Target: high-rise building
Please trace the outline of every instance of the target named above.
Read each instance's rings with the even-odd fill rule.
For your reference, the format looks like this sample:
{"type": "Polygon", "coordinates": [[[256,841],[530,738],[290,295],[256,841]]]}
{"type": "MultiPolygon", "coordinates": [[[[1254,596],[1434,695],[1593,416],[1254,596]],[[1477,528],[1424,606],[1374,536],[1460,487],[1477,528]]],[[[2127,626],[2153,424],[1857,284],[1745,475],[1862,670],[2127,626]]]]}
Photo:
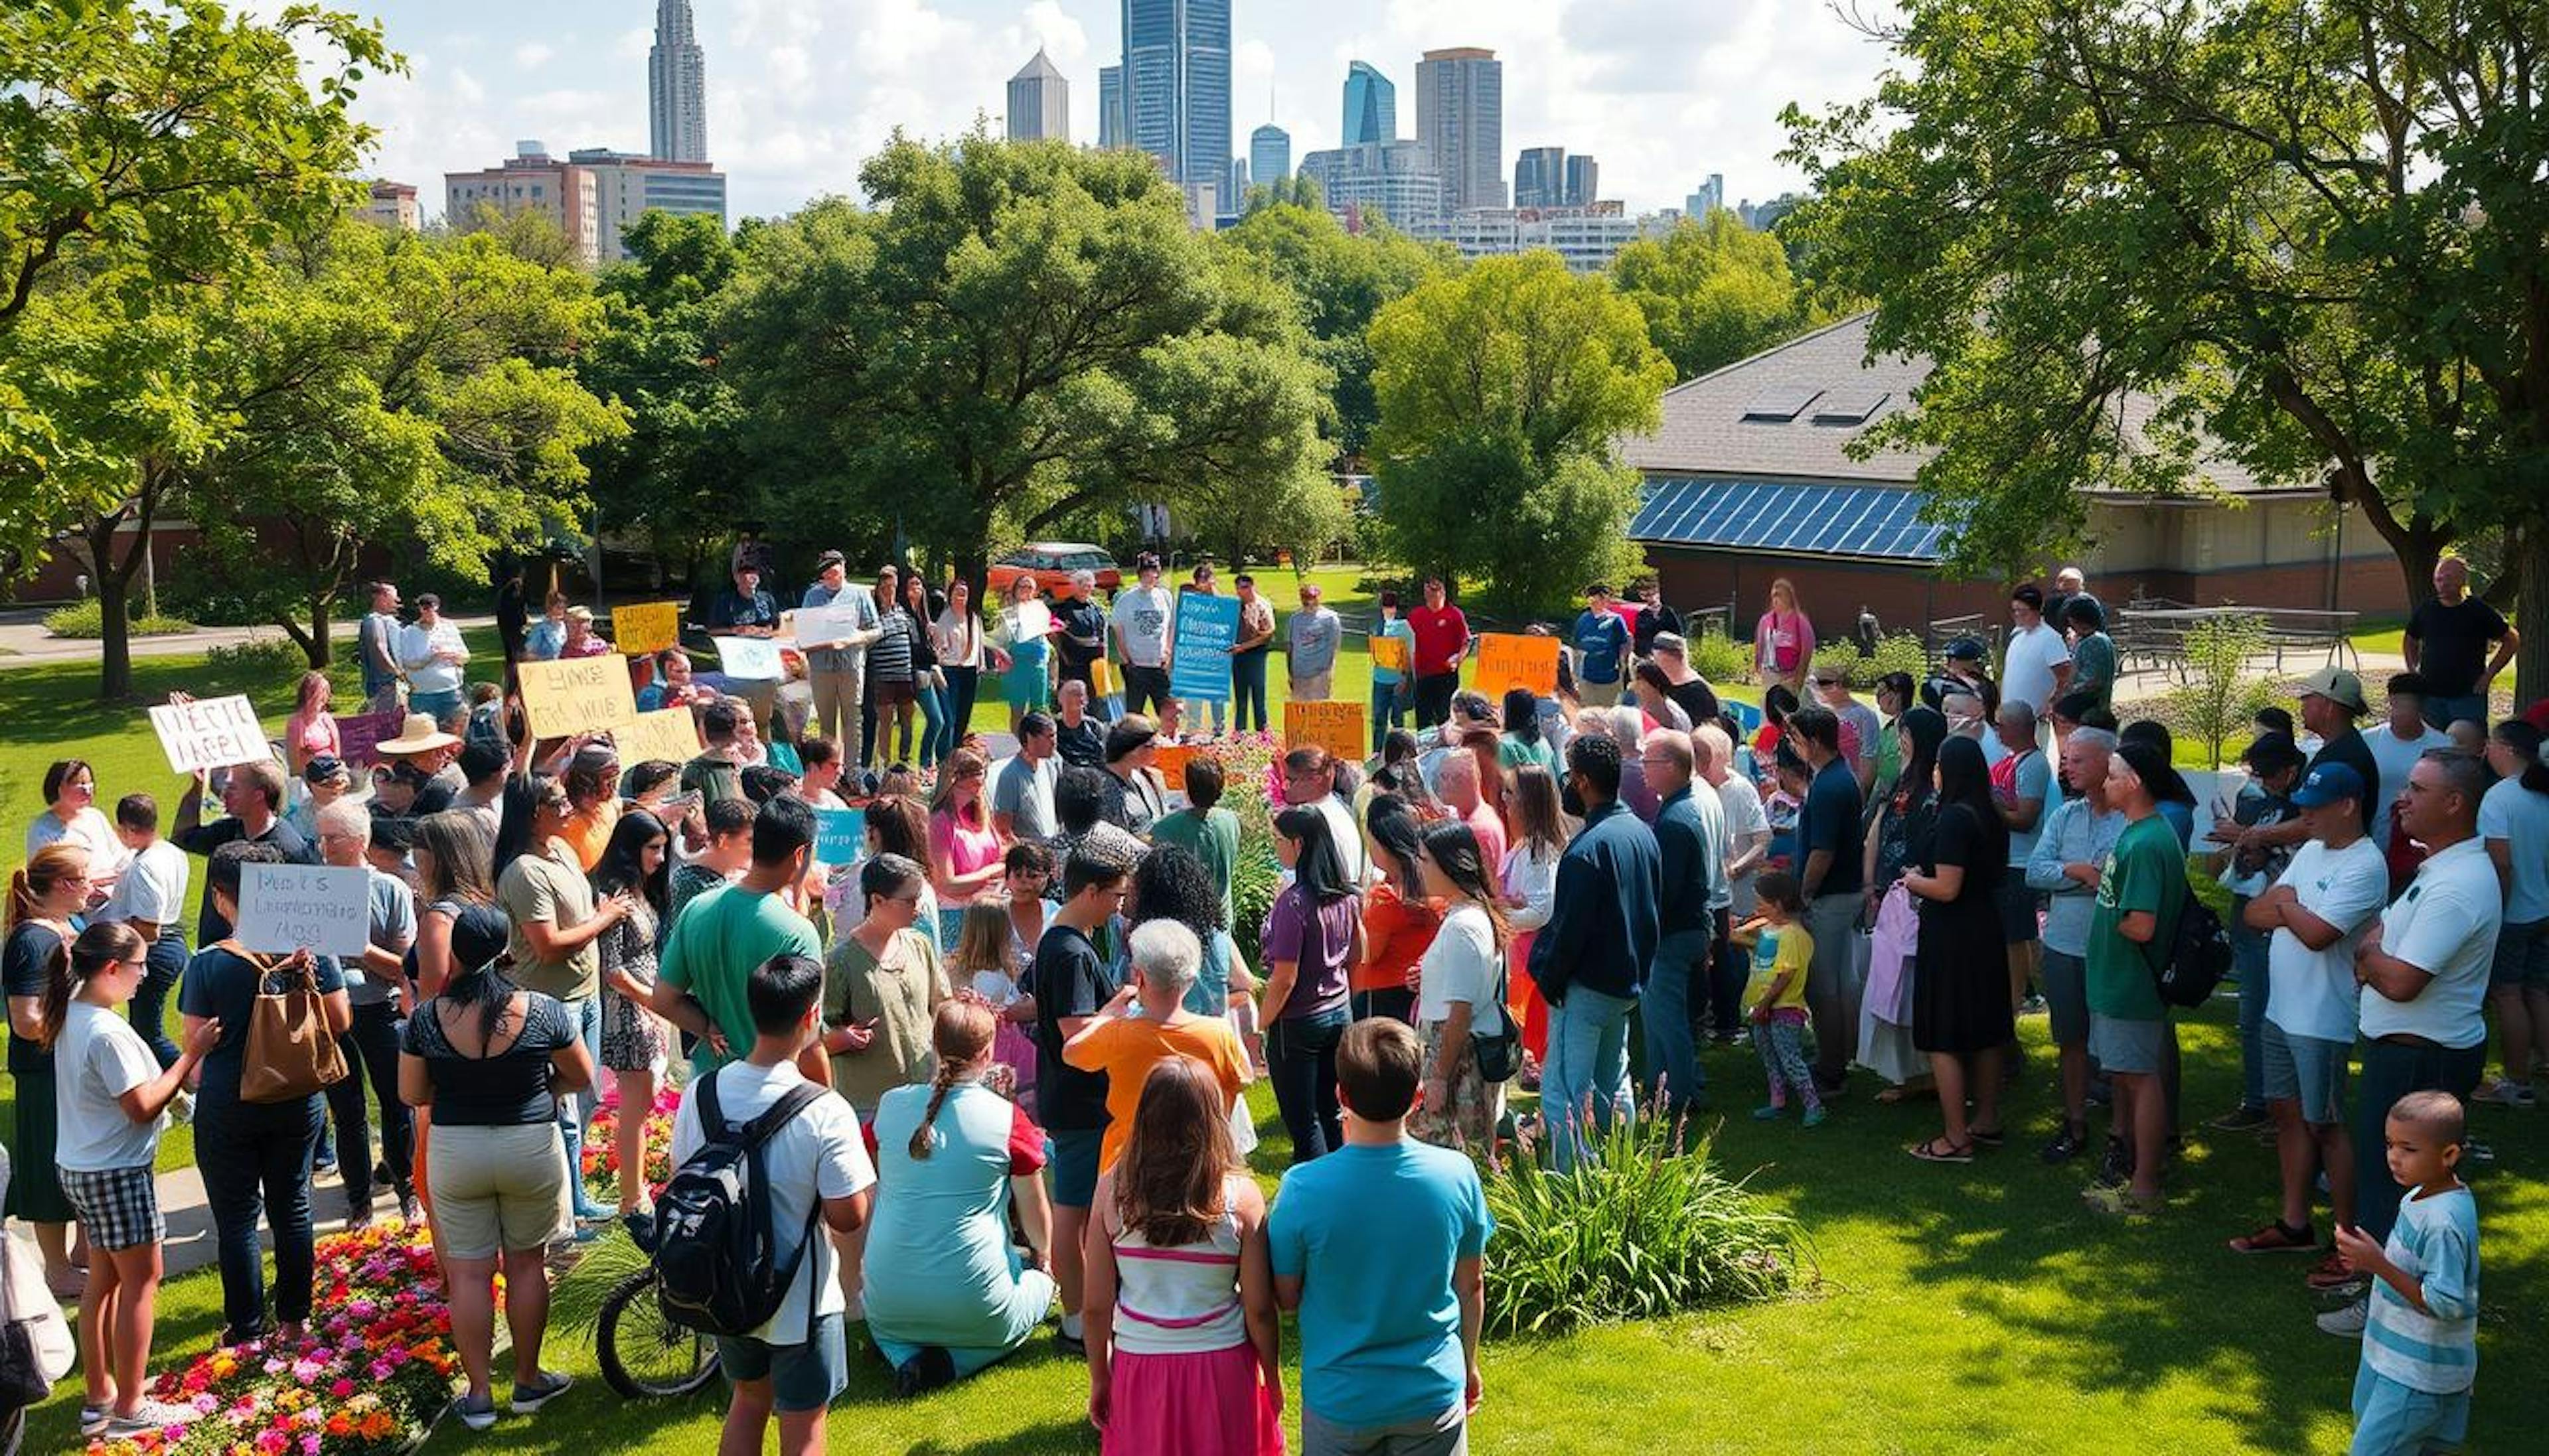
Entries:
{"type": "Polygon", "coordinates": [[[1284,130],[1270,123],[1256,128],[1251,135],[1248,164],[1249,182],[1259,186],[1273,186],[1288,180],[1291,171],[1289,135],[1284,130]]]}
{"type": "Polygon", "coordinates": [[[706,162],[678,162],[601,148],[571,150],[567,162],[592,177],[597,262],[605,266],[627,259],[623,234],[647,212],[714,215],[722,226],[726,216],[726,178],[706,162]]]}
{"type": "Polygon", "coordinates": [[[417,187],[411,185],[383,179],[369,183],[368,201],[358,209],[356,215],[366,222],[399,230],[416,231],[421,228],[422,219],[417,187]]]}
{"type": "Polygon", "coordinates": [[[1565,157],[1562,193],[1562,205],[1572,208],[1591,208],[1599,201],[1598,162],[1590,154],[1575,154],[1565,157]]]}
{"type": "Polygon", "coordinates": [[[1432,228],[1420,229],[1420,235],[1448,240],[1465,257],[1516,254],[1540,250],[1555,251],[1572,272],[1589,273],[1605,269],[1622,247],[1642,234],[1642,223],[1627,217],[1619,201],[1594,206],[1467,210],[1454,214],[1432,228]]]}
{"type": "Polygon", "coordinates": [[[1349,148],[1364,144],[1393,141],[1397,139],[1394,86],[1378,69],[1364,60],[1351,61],[1344,87],[1343,122],[1340,146],[1349,148]]]}
{"type": "Polygon", "coordinates": [[[1394,140],[1306,153],[1300,161],[1297,173],[1318,183],[1326,209],[1356,225],[1382,220],[1403,230],[1418,231],[1438,226],[1445,212],[1445,186],[1422,142],[1394,140]]]}
{"type": "Polygon", "coordinates": [[[1100,68],[1099,73],[1099,147],[1112,148],[1125,145],[1127,130],[1124,85],[1124,67],[1119,65],[1100,68]]]}
{"type": "Polygon", "coordinates": [[[1493,50],[1480,47],[1455,47],[1426,51],[1417,66],[1417,139],[1425,145],[1442,180],[1446,211],[1503,207],[1507,198],[1502,147],[1501,64],[1493,50]]]}
{"type": "Polygon", "coordinates": [[[1069,141],[1070,118],[1068,81],[1041,46],[1027,64],[1006,83],[1006,136],[1013,140],[1048,139],[1069,141]]]}
{"type": "Polygon", "coordinates": [[[600,262],[602,248],[597,180],[591,168],[551,157],[538,139],[518,142],[518,155],[485,172],[446,173],[445,223],[455,230],[466,231],[477,226],[482,205],[506,216],[536,212],[557,227],[587,266],[600,262]]]}
{"type": "Polygon", "coordinates": [[[1723,174],[1713,174],[1686,198],[1685,213],[1691,220],[1704,223],[1710,212],[1725,207],[1723,174]]]}
{"type": "Polygon", "coordinates": [[[1232,176],[1230,0],[1123,0],[1125,142],[1157,156],[1173,182],[1210,183],[1226,194],[1232,176]]]}
{"type": "Polygon", "coordinates": [[[651,154],[668,161],[707,162],[704,50],[698,44],[690,0],[658,0],[655,42],[649,56],[651,154]]]}
{"type": "Polygon", "coordinates": [[[1544,208],[1563,204],[1566,154],[1562,146],[1528,147],[1520,151],[1514,167],[1512,201],[1515,208],[1544,208]]]}

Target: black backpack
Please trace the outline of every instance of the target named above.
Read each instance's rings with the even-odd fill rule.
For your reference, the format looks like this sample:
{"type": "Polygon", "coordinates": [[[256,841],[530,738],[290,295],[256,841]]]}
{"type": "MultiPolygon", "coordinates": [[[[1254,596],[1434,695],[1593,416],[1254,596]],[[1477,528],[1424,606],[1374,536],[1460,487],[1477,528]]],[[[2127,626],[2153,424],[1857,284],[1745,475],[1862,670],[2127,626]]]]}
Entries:
{"type": "MultiPolygon", "coordinates": [[[[795,1087],[747,1125],[729,1126],[718,1107],[714,1072],[693,1083],[704,1145],[677,1169],[657,1200],[654,1269],[658,1302],[667,1320],[712,1335],[743,1336],[769,1321],[784,1302],[813,1236],[822,1202],[815,1198],[791,1249],[781,1249],[766,1182],[764,1148],[768,1139],[827,1092],[808,1082],[795,1087]]],[[[816,1302],[808,1299],[808,1338],[816,1302]]]]}
{"type": "Polygon", "coordinates": [[[2212,995],[2231,965],[2231,952],[2222,924],[2213,910],[2189,891],[2178,917],[2174,936],[2165,949],[2165,957],[2152,967],[2157,991],[2164,1003],[2183,1008],[2201,1007],[2212,995]]]}

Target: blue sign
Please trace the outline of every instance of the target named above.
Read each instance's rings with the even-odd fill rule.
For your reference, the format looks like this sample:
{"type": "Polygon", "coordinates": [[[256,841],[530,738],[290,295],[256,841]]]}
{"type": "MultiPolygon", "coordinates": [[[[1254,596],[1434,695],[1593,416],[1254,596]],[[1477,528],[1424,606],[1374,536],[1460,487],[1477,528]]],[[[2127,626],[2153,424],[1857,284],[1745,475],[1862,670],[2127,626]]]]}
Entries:
{"type": "Polygon", "coordinates": [[[829,865],[846,865],[859,860],[864,853],[865,810],[859,808],[817,809],[818,832],[814,858],[819,863],[829,865]]]}
{"type": "Polygon", "coordinates": [[[1230,652],[1237,638],[1242,606],[1236,597],[1181,591],[1178,602],[1171,673],[1171,691],[1175,696],[1220,702],[1231,697],[1230,652]]]}

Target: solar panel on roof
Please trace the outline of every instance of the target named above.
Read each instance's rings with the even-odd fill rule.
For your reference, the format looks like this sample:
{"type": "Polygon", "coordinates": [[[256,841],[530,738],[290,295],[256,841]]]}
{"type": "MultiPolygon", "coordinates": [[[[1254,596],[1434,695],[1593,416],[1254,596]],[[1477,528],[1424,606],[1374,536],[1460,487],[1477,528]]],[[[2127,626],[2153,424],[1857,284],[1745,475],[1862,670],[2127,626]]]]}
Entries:
{"type": "Polygon", "coordinates": [[[1823,555],[1916,563],[1935,562],[1943,528],[1920,517],[1925,499],[1920,492],[1876,486],[1817,485],[1745,480],[1651,477],[1647,496],[1628,532],[1631,540],[1655,544],[1823,555]]]}
{"type": "Polygon", "coordinates": [[[1742,416],[1745,420],[1779,422],[1791,421],[1808,406],[1824,393],[1820,387],[1800,385],[1775,385],[1764,389],[1746,406],[1742,416]]]}
{"type": "Polygon", "coordinates": [[[1815,404],[1811,422],[1827,425],[1853,425],[1865,423],[1890,397],[1889,391],[1860,387],[1852,387],[1827,393],[1815,404]]]}

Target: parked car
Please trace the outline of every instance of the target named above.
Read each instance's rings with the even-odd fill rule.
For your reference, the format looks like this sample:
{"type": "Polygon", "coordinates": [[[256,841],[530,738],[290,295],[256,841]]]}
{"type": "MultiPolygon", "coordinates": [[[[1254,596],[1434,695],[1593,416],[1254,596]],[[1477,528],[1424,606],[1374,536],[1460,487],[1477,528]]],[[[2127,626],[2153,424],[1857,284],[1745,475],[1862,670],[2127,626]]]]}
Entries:
{"type": "Polygon", "coordinates": [[[1086,543],[1036,542],[1004,556],[991,567],[987,576],[993,600],[1002,599],[1018,577],[1032,575],[1047,595],[1057,594],[1075,572],[1086,570],[1092,573],[1100,592],[1116,590],[1124,577],[1114,560],[1101,548],[1086,543]]]}

